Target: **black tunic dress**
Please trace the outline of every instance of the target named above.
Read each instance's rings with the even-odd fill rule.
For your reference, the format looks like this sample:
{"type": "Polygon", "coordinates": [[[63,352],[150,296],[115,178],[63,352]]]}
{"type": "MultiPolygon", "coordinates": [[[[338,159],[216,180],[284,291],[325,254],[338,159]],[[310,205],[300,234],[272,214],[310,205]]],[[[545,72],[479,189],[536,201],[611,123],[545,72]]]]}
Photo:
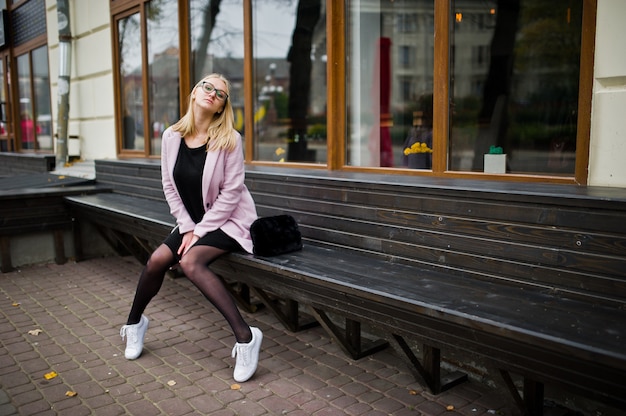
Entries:
{"type": "MultiPolygon", "coordinates": [[[[201,221],[205,213],[203,205],[202,180],[202,176],[207,154],[205,146],[194,148],[189,148],[186,144],[183,137],[182,139],[173,173],[174,180],[184,205],[195,224],[201,221]]],[[[237,251],[242,249],[236,241],[218,228],[217,230],[210,232],[200,238],[194,245],[204,245],[216,247],[228,251],[237,251]]],[[[182,243],[182,236],[176,227],[172,232],[164,241],[174,254],[177,260],[181,258],[177,253],[178,249],[182,243]]]]}

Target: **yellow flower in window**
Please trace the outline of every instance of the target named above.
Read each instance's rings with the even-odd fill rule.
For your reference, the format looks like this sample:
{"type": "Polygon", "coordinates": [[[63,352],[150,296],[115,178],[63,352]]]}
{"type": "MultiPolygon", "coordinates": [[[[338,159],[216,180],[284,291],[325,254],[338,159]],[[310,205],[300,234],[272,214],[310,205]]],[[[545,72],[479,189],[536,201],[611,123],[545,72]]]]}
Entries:
{"type": "Polygon", "coordinates": [[[411,154],[428,153],[432,153],[433,151],[432,149],[428,147],[427,143],[423,142],[416,142],[411,145],[411,146],[404,149],[403,153],[407,156],[411,154]]]}

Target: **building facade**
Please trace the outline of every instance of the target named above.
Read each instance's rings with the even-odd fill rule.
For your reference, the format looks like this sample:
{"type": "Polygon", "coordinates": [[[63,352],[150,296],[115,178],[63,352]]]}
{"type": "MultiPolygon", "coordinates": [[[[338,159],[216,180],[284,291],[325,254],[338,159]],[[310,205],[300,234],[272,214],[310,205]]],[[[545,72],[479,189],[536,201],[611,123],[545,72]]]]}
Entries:
{"type": "MultiPolygon", "coordinates": [[[[246,141],[246,161],[250,164],[271,164],[337,171],[375,172],[396,175],[427,176],[626,187],[626,167],[622,161],[626,152],[626,55],[616,40],[626,35],[618,18],[626,13],[626,3],[620,0],[560,0],[548,3],[538,0],[347,0],[339,3],[322,0],[70,0],[71,58],[68,158],[159,158],[161,133],[184,112],[189,92],[204,73],[222,72],[233,82],[230,94],[238,126],[246,141]]],[[[59,19],[56,0],[1,0],[3,24],[0,52],[2,63],[0,151],[54,153],[58,125],[59,19]]]]}

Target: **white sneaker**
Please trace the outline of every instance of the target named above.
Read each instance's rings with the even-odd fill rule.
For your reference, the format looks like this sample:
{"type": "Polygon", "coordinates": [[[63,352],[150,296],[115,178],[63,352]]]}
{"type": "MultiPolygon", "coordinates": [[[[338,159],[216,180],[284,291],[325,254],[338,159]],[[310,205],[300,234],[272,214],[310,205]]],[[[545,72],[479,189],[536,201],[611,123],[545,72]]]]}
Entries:
{"type": "Polygon", "coordinates": [[[142,316],[140,322],[132,325],[124,325],[119,332],[122,339],[127,338],[127,343],[125,351],[125,358],[129,360],[133,360],[137,358],[141,355],[143,348],[144,338],[149,325],[149,319],[143,315],[142,316]]]}
{"type": "Polygon", "coordinates": [[[263,337],[261,330],[255,327],[251,327],[252,339],[249,343],[236,343],[232,351],[232,357],[236,358],[236,362],[234,372],[234,379],[238,382],[244,382],[251,378],[257,368],[260,349],[263,337]]]}

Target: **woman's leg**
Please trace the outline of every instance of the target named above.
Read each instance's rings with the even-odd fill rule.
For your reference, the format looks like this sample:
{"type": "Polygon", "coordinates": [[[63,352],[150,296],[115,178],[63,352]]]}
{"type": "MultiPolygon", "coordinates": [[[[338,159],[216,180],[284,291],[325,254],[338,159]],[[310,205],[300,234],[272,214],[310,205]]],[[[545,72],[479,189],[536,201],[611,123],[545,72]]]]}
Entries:
{"type": "Polygon", "coordinates": [[[163,283],[165,274],[175,261],[174,255],[168,246],[162,244],[153,252],[142,272],[138,283],[133,303],[127,321],[127,325],[133,325],[139,323],[142,315],[147,306],[152,299],[159,291],[163,283]]]}
{"type": "Polygon", "coordinates": [[[224,317],[231,327],[238,343],[247,343],[251,341],[252,335],[250,327],[244,320],[240,313],[233,298],[220,278],[208,268],[209,264],[226,251],[215,247],[200,245],[194,246],[185,254],[180,262],[180,266],[184,273],[189,279],[201,292],[218,310],[224,317]]]}

